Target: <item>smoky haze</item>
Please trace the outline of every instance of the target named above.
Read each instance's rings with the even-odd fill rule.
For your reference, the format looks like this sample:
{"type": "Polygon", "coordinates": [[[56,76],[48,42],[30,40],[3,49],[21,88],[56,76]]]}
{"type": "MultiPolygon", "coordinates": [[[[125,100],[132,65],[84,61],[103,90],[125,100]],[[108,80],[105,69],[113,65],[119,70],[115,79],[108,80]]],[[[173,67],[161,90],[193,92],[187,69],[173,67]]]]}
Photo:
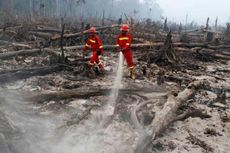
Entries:
{"type": "Polygon", "coordinates": [[[122,15],[132,16],[134,18],[138,19],[143,18],[160,19],[162,10],[161,10],[159,5],[157,4],[155,0],[141,0],[143,1],[137,0],[0,0],[0,13],[3,17],[8,16],[13,17],[22,15],[31,16],[61,17],[60,16],[64,17],[69,16],[74,17],[89,18],[102,17],[104,12],[105,18],[116,18],[122,15]]]}
{"type": "Polygon", "coordinates": [[[0,88],[0,153],[133,153],[133,148],[130,144],[134,143],[136,135],[130,125],[126,123],[121,123],[115,122],[111,124],[107,128],[103,128],[103,119],[106,115],[104,110],[92,112],[92,114],[84,123],[69,127],[67,126],[60,128],[60,125],[63,125],[64,121],[69,120],[70,116],[69,115],[77,117],[78,113],[77,108],[59,114],[57,113],[52,113],[48,110],[42,113],[39,113],[41,109],[40,105],[35,106],[32,102],[27,101],[23,99],[23,95],[10,91],[4,90],[0,88]]]}
{"type": "Polygon", "coordinates": [[[126,15],[130,17],[131,16],[136,19],[143,19],[150,18],[155,20],[159,20],[164,19],[161,17],[167,18],[171,21],[174,21],[178,23],[186,24],[186,15],[187,17],[187,22],[196,22],[200,24],[205,24],[207,18],[210,17],[210,23],[213,25],[217,17],[220,24],[225,23],[230,21],[230,15],[228,12],[230,4],[229,0],[210,1],[210,0],[154,0],[0,0],[0,20],[2,24],[6,20],[17,18],[18,16],[37,17],[35,16],[48,17],[79,17],[83,19],[92,18],[102,18],[104,11],[104,16],[109,19],[116,18],[126,15]]]}
{"type": "Polygon", "coordinates": [[[215,24],[215,21],[217,17],[220,24],[225,24],[225,23],[230,21],[230,15],[229,11],[230,1],[228,0],[177,0],[157,0],[155,1],[159,4],[163,11],[163,16],[167,16],[168,18],[169,19],[177,22],[186,23],[186,13],[188,22],[190,22],[194,21],[204,25],[206,23],[206,19],[210,16],[210,24],[215,24]]]}
{"type": "Polygon", "coordinates": [[[154,1],[156,0],[146,0],[142,2],[139,1],[141,0],[93,0],[95,1],[89,0],[85,0],[85,4],[78,6],[76,10],[77,14],[81,14],[83,17],[102,16],[103,12],[104,11],[107,17],[119,17],[122,15],[126,14],[127,16],[131,16],[137,19],[146,18],[156,19],[160,19],[162,10],[161,12],[160,6],[154,1]]]}

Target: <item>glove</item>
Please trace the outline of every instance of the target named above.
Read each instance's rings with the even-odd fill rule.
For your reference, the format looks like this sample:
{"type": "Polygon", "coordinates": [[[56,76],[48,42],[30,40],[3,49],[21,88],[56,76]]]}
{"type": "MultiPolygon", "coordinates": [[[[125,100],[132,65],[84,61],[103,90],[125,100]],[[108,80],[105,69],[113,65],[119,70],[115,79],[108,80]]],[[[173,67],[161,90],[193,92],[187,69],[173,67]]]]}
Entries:
{"type": "Polygon", "coordinates": [[[101,51],[97,51],[97,55],[100,56],[101,55],[101,51]]]}
{"type": "Polygon", "coordinates": [[[123,49],[119,47],[118,49],[117,47],[117,52],[123,52],[123,49]]]}

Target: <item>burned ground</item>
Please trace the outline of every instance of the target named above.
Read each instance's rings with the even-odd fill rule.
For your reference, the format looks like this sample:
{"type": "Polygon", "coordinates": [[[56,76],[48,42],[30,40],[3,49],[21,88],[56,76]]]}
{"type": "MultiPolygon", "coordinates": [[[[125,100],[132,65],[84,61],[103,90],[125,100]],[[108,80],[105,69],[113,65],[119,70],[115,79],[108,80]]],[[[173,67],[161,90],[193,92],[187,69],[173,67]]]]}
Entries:
{"type": "Polygon", "coordinates": [[[122,153],[141,152],[192,152],[201,153],[206,152],[227,153],[230,148],[230,87],[230,80],[229,76],[230,68],[230,48],[223,39],[218,43],[205,41],[205,29],[199,29],[195,32],[187,32],[187,37],[192,39],[188,41],[179,41],[183,34],[162,32],[160,28],[156,28],[154,24],[146,29],[144,23],[133,24],[131,30],[134,37],[133,51],[136,64],[136,80],[130,80],[128,76],[128,70],[124,68],[125,74],[116,104],[116,109],[114,117],[104,127],[103,118],[105,114],[103,107],[108,103],[115,75],[118,55],[114,45],[114,39],[119,30],[117,25],[112,23],[104,27],[97,27],[99,34],[103,39],[105,44],[105,54],[102,58],[105,64],[106,73],[93,78],[87,75],[86,63],[88,58],[82,58],[82,48],[87,35],[80,23],[76,23],[74,28],[66,21],[65,35],[61,36],[62,29],[58,28],[52,19],[48,22],[38,23],[29,25],[21,23],[11,27],[0,29],[0,59],[1,105],[0,113],[5,114],[1,116],[0,137],[1,147],[7,152],[23,153],[22,146],[28,143],[32,146],[27,153],[35,152],[39,153],[43,150],[35,147],[49,141],[56,140],[51,144],[47,144],[47,148],[43,148],[46,153],[49,149],[53,153],[57,153],[68,150],[70,153],[78,151],[87,146],[86,152],[90,153],[94,150],[98,152],[122,153]],[[24,126],[28,124],[24,134],[20,135],[25,142],[18,143],[13,132],[20,133],[24,126]],[[26,141],[38,138],[39,142],[32,144],[26,141]],[[34,130],[42,135],[27,135],[34,130]],[[65,55],[64,61],[61,55],[61,47],[63,47],[65,55]],[[32,118],[29,122],[23,121],[23,116],[28,120],[28,115],[32,118]],[[46,123],[48,127],[39,126],[39,122],[46,123]],[[137,148],[139,143],[145,148],[137,148]],[[52,122],[44,120],[51,117],[52,122]],[[146,138],[141,131],[148,134],[146,138]],[[170,116],[159,113],[168,113],[170,116]],[[153,138],[148,143],[149,137],[153,138]],[[175,107],[173,102],[179,105],[175,107]],[[59,45],[62,38],[63,43],[59,45]],[[17,113],[11,115],[12,111],[17,113]],[[21,119],[22,124],[18,123],[21,119]],[[51,133],[55,131],[56,135],[51,133]],[[44,128],[45,132],[40,129],[44,128]]]}

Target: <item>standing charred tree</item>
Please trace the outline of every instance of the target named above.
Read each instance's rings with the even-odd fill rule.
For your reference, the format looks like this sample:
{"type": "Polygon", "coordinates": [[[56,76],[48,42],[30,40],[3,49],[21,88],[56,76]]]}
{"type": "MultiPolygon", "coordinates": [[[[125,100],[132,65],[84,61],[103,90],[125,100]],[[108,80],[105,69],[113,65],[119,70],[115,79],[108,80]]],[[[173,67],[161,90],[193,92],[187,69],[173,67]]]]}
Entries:
{"type": "Polygon", "coordinates": [[[215,24],[215,28],[217,31],[218,27],[218,17],[216,17],[215,24]]]}
{"type": "Polygon", "coordinates": [[[182,30],[182,26],[181,22],[178,29],[178,33],[181,34],[182,30]]]}
{"type": "MultiPolygon", "coordinates": [[[[84,44],[85,42],[84,37],[85,23],[83,22],[81,22],[81,43],[84,44]]],[[[87,28],[87,30],[88,30],[88,29],[87,28]]]]}
{"type": "Polygon", "coordinates": [[[61,19],[62,25],[61,38],[60,42],[61,54],[61,62],[65,63],[63,62],[65,62],[65,57],[64,50],[63,46],[64,44],[63,40],[64,42],[64,34],[65,28],[64,19],[63,18],[61,19]]]}
{"type": "Polygon", "coordinates": [[[167,24],[168,22],[166,17],[164,24],[164,31],[167,32],[168,30],[168,25],[167,24]]]}
{"type": "MultiPolygon", "coordinates": [[[[212,42],[213,40],[214,35],[213,32],[209,32],[209,30],[206,35],[206,42],[212,42]]],[[[210,18],[208,17],[206,22],[206,26],[205,29],[208,30],[210,29],[209,24],[210,18]]]]}
{"type": "Polygon", "coordinates": [[[123,23],[122,16],[118,19],[118,24],[121,25],[123,23]]]}
{"type": "Polygon", "coordinates": [[[105,24],[105,10],[103,10],[102,21],[102,26],[106,25],[105,24]]]}
{"type": "Polygon", "coordinates": [[[175,49],[173,48],[172,41],[172,37],[171,30],[168,34],[163,47],[161,48],[157,54],[156,58],[155,59],[155,63],[162,65],[173,64],[178,63],[179,61],[179,60],[176,56],[175,49]]]}
{"type": "Polygon", "coordinates": [[[226,37],[230,37],[230,23],[227,23],[226,25],[227,27],[226,28],[225,35],[226,37]]]}
{"type": "Polygon", "coordinates": [[[210,19],[208,16],[206,23],[206,28],[204,28],[208,30],[209,28],[209,23],[210,19]]]}

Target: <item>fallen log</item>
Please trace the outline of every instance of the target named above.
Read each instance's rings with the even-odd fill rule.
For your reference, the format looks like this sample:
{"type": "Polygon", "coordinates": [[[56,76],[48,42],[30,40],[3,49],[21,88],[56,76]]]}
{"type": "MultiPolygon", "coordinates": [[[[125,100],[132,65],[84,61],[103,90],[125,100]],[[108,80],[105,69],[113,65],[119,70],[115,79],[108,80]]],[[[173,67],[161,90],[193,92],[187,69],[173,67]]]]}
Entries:
{"type": "Polygon", "coordinates": [[[142,38],[134,38],[132,39],[138,43],[146,43],[144,44],[148,43],[152,43],[151,42],[146,40],[142,38]]]}
{"type": "MultiPolygon", "coordinates": [[[[49,48],[45,48],[41,50],[40,49],[22,50],[10,52],[0,54],[0,59],[8,59],[15,56],[22,55],[30,55],[44,51],[45,52],[46,52],[50,54],[56,55],[60,54],[56,52],[49,48]]],[[[132,48],[134,49],[143,48],[162,47],[164,44],[163,42],[156,42],[154,43],[148,43],[132,44],[132,48]]],[[[200,44],[196,44],[198,43],[187,45],[189,44],[178,43],[174,43],[171,45],[176,46],[191,47],[191,46],[195,47],[196,46],[203,46],[200,44]]],[[[64,50],[80,50],[84,48],[84,45],[78,45],[80,46],[76,46],[64,47],[64,50]]],[[[104,45],[104,48],[107,50],[112,49],[116,49],[116,46],[114,45],[104,45]]],[[[228,59],[230,58],[221,57],[220,58],[224,59],[228,59]]],[[[179,48],[180,50],[182,49],[180,48],[179,48]]],[[[185,51],[190,51],[188,50],[187,50],[185,51]]]]}
{"type": "MultiPolygon", "coordinates": [[[[164,43],[160,42],[155,42],[157,43],[146,43],[132,44],[132,46],[131,46],[133,49],[138,48],[143,48],[147,47],[145,48],[158,47],[163,46],[164,43]]],[[[64,47],[65,50],[80,50],[84,48],[84,45],[78,45],[80,46],[76,46],[64,47]]],[[[117,48],[116,45],[104,45],[104,49],[108,50],[111,49],[115,49],[117,48]]]]}
{"type": "MultiPolygon", "coordinates": [[[[190,48],[190,49],[198,47],[203,48],[213,49],[214,50],[219,49],[223,49],[230,48],[230,45],[225,45],[213,46],[203,43],[172,43],[172,47],[175,47],[181,49],[181,47],[186,48],[190,48]]],[[[160,47],[164,46],[164,42],[152,42],[150,43],[142,43],[132,44],[132,46],[130,46],[134,49],[139,48],[145,48],[160,47]]],[[[74,46],[64,47],[64,49],[69,50],[76,50],[81,49],[85,46],[83,45],[77,45],[79,46],[74,46]]],[[[108,50],[109,49],[114,49],[117,47],[114,45],[104,45],[104,49],[108,50]]]]}
{"type": "Polygon", "coordinates": [[[32,47],[26,44],[14,43],[9,44],[15,47],[19,47],[27,49],[32,49],[32,47]]]}
{"type": "MultiPolygon", "coordinates": [[[[87,99],[91,97],[100,96],[105,96],[110,94],[112,90],[113,89],[96,89],[90,88],[92,89],[82,89],[70,90],[66,90],[58,92],[46,93],[40,93],[26,98],[29,100],[38,103],[42,103],[48,101],[54,100],[55,101],[66,99],[75,98],[80,98],[87,99]]],[[[144,92],[149,93],[156,92],[152,89],[142,88],[138,89],[120,89],[119,93],[120,95],[129,94],[136,94],[139,92],[144,92]]]]}
{"type": "MultiPolygon", "coordinates": [[[[84,30],[86,31],[81,32],[66,34],[65,33],[63,37],[66,38],[79,37],[83,35],[81,34],[85,34],[88,33],[88,30],[84,30]]],[[[111,28],[119,27],[121,25],[110,25],[112,26],[108,26],[100,27],[96,28],[97,31],[99,31],[111,28]]],[[[50,39],[54,41],[55,40],[61,39],[61,35],[58,35],[54,36],[50,39]]]]}
{"type": "Polygon", "coordinates": [[[175,116],[175,114],[180,105],[187,101],[195,92],[197,88],[203,84],[203,82],[204,81],[200,80],[189,84],[187,88],[176,96],[172,95],[169,96],[166,103],[165,104],[163,109],[159,112],[157,112],[155,117],[153,121],[152,122],[152,126],[154,130],[153,130],[152,134],[153,138],[159,135],[171,122],[175,116]]]}
{"type": "MultiPolygon", "coordinates": [[[[86,58],[81,58],[83,59],[79,59],[72,62],[70,62],[67,64],[62,64],[57,63],[56,66],[54,66],[38,67],[29,69],[27,68],[23,69],[7,70],[0,71],[0,84],[4,84],[14,82],[22,79],[26,79],[31,77],[34,76],[40,76],[50,74],[56,72],[58,72],[64,70],[72,70],[79,67],[80,66],[84,65],[88,59],[86,58]]],[[[79,73],[83,72],[79,70],[78,73],[79,73]]]]}
{"type": "Polygon", "coordinates": [[[230,47],[230,45],[219,45],[215,46],[211,45],[208,43],[173,43],[174,46],[182,47],[191,48],[199,47],[211,49],[215,50],[222,49],[229,49],[230,47]]]}
{"type": "Polygon", "coordinates": [[[0,32],[5,32],[7,30],[13,30],[17,29],[22,28],[22,25],[15,25],[17,26],[12,26],[4,27],[0,29],[0,32]]]}
{"type": "Polygon", "coordinates": [[[35,29],[30,31],[35,32],[48,33],[50,34],[55,33],[60,33],[61,31],[62,30],[54,29],[48,29],[38,28],[40,29],[35,29]]]}
{"type": "Polygon", "coordinates": [[[9,41],[1,40],[0,41],[0,45],[4,45],[9,44],[9,41]]]}
{"type": "Polygon", "coordinates": [[[11,42],[2,40],[0,40],[0,45],[11,45],[15,47],[21,47],[27,49],[32,49],[32,47],[26,44],[18,43],[11,42]]]}
{"type": "Polygon", "coordinates": [[[21,69],[17,71],[16,70],[8,73],[1,74],[0,77],[0,84],[3,85],[7,83],[9,83],[17,81],[22,79],[26,79],[31,77],[34,76],[41,76],[49,74],[56,72],[61,71],[65,69],[65,67],[63,66],[58,65],[58,66],[41,67],[37,68],[27,69],[21,69]]]}
{"type": "Polygon", "coordinates": [[[29,69],[27,68],[23,68],[21,69],[16,69],[8,70],[4,70],[0,71],[0,75],[4,74],[15,73],[23,71],[31,71],[29,70],[33,71],[34,69],[38,69],[36,68],[29,69]]]}
{"type": "Polygon", "coordinates": [[[24,50],[14,51],[10,51],[5,53],[1,53],[0,55],[0,59],[2,60],[6,60],[13,57],[18,56],[30,56],[35,54],[39,54],[40,53],[45,52],[54,56],[58,56],[58,53],[54,51],[53,50],[48,48],[43,48],[45,49],[34,49],[24,50]]]}
{"type": "Polygon", "coordinates": [[[34,49],[30,50],[26,50],[14,51],[0,54],[0,59],[4,60],[8,59],[12,57],[18,56],[31,55],[38,53],[42,52],[41,51],[41,49],[34,49]]]}
{"type": "Polygon", "coordinates": [[[205,150],[205,151],[209,153],[214,151],[214,148],[213,148],[206,143],[206,142],[201,140],[193,135],[192,135],[190,131],[188,131],[189,135],[190,136],[186,138],[191,142],[191,143],[199,146],[205,150]]]}
{"type": "Polygon", "coordinates": [[[217,46],[207,45],[207,48],[216,50],[221,49],[229,49],[230,47],[230,45],[219,45],[217,46]]]}
{"type": "Polygon", "coordinates": [[[141,136],[138,142],[135,150],[134,153],[142,153],[148,148],[152,141],[153,140],[158,136],[174,121],[175,121],[177,109],[185,102],[195,93],[196,89],[197,88],[203,84],[203,80],[198,80],[200,81],[197,81],[190,83],[186,89],[178,94],[177,96],[171,95],[169,95],[167,100],[162,110],[158,112],[156,112],[155,117],[152,122],[151,124],[151,128],[152,130],[151,134],[146,134],[141,136]]]}
{"type": "Polygon", "coordinates": [[[230,52],[223,51],[221,54],[226,56],[230,56],[230,52]]]}
{"type": "MultiPolygon", "coordinates": [[[[164,33],[158,33],[160,32],[153,34],[149,33],[135,32],[133,33],[134,37],[141,38],[143,38],[147,40],[152,41],[152,42],[157,40],[158,41],[164,41],[166,39],[167,35],[164,33]]],[[[180,41],[180,36],[176,34],[172,34],[172,40],[173,42],[177,42],[180,41]]]]}
{"type": "Polygon", "coordinates": [[[31,31],[38,32],[51,33],[61,33],[61,31],[63,30],[52,27],[50,27],[38,26],[37,29],[31,31]]]}
{"type": "MultiPolygon", "coordinates": [[[[132,46],[130,46],[134,49],[139,48],[143,48],[147,47],[145,48],[158,47],[162,47],[164,44],[164,42],[155,42],[151,43],[142,43],[132,44],[132,46]]],[[[72,46],[64,47],[65,50],[79,50],[85,47],[83,46],[85,45],[80,45],[76,46],[72,46]]],[[[108,50],[111,49],[115,49],[117,48],[116,45],[104,45],[104,49],[108,50]]],[[[183,44],[181,43],[173,43],[172,45],[176,47],[178,47],[183,46],[183,44]]],[[[196,44],[193,45],[196,46],[196,44]]],[[[184,45],[185,46],[186,46],[188,45],[184,45]]]]}
{"type": "Polygon", "coordinates": [[[29,32],[29,34],[34,35],[38,37],[40,37],[46,39],[46,40],[50,39],[53,35],[53,34],[41,32],[29,32]]]}
{"type": "Polygon", "coordinates": [[[196,52],[197,55],[194,57],[200,59],[202,61],[207,61],[205,62],[209,61],[213,61],[217,59],[224,60],[230,60],[230,57],[221,53],[222,52],[218,52],[214,50],[210,49],[205,49],[199,48],[201,49],[197,49],[196,52]]]}
{"type": "Polygon", "coordinates": [[[189,30],[181,31],[182,35],[184,32],[185,34],[190,33],[200,32],[204,29],[191,29],[193,30],[189,30]]]}
{"type": "Polygon", "coordinates": [[[212,118],[211,117],[208,113],[207,115],[207,112],[202,112],[204,111],[197,108],[195,108],[191,107],[193,108],[188,108],[185,112],[179,115],[175,118],[175,121],[183,121],[188,118],[191,117],[193,118],[198,117],[202,119],[208,118],[212,118]]]}

